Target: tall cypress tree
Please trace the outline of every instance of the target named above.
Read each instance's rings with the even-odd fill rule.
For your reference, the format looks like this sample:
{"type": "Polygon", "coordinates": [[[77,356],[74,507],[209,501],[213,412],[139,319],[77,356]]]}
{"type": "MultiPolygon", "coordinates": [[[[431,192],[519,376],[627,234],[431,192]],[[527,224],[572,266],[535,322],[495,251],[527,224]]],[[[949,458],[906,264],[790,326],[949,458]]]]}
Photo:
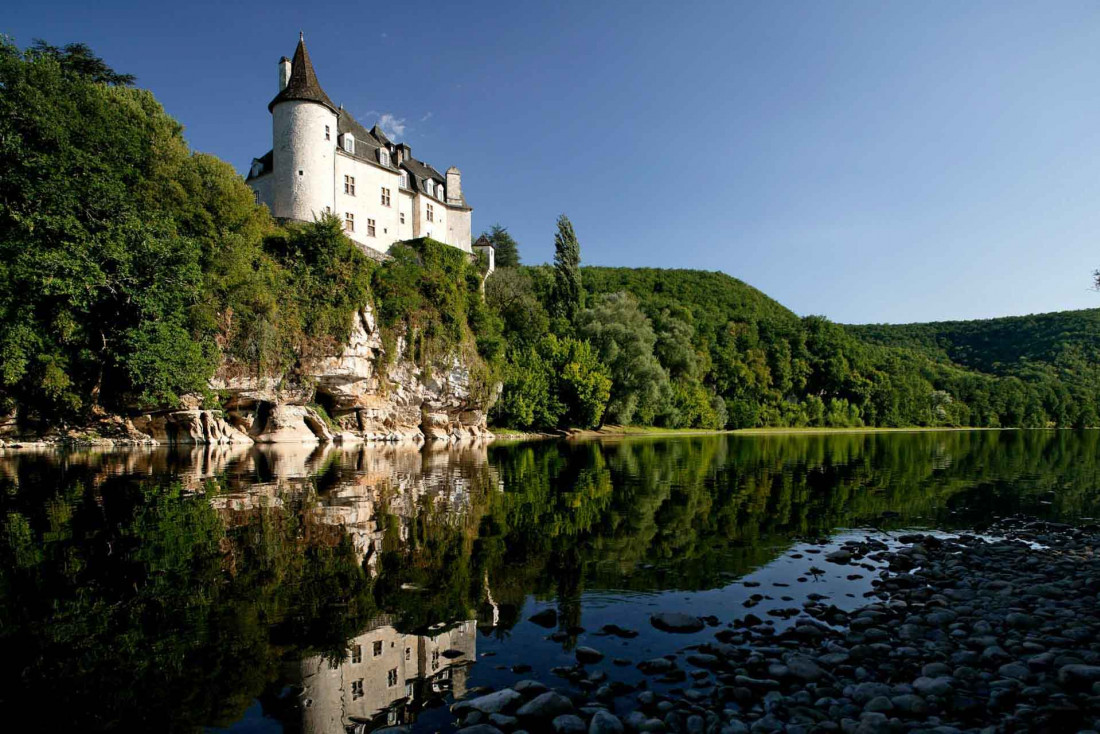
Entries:
{"type": "Polygon", "coordinates": [[[571,222],[564,213],[557,221],[558,230],[555,239],[555,253],[554,257],[555,275],[552,309],[553,316],[565,319],[571,324],[575,322],[577,315],[584,306],[584,293],[581,282],[580,259],[580,248],[571,222]]]}

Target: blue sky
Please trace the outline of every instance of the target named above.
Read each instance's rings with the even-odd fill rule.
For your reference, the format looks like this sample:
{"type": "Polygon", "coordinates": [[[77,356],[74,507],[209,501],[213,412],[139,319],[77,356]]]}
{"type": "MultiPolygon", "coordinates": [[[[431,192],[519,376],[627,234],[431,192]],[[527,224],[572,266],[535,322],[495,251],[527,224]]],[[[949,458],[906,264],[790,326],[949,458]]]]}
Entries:
{"type": "Polygon", "coordinates": [[[801,314],[822,314],[841,322],[896,322],[985,317],[1100,306],[1089,275],[1100,263],[1100,2],[705,2],[407,3],[90,3],[8,0],[0,28],[23,46],[38,36],[56,44],[84,40],[118,70],[134,73],[184,125],[192,147],[231,161],[241,171],[271,146],[268,102],[276,92],[277,59],[291,53],[302,29],[324,89],[367,125],[382,119],[437,169],[459,166],[477,231],[500,221],[518,238],[525,263],[549,261],[556,217],[564,211],[574,221],[587,264],[720,269],[759,288],[801,314]]]}

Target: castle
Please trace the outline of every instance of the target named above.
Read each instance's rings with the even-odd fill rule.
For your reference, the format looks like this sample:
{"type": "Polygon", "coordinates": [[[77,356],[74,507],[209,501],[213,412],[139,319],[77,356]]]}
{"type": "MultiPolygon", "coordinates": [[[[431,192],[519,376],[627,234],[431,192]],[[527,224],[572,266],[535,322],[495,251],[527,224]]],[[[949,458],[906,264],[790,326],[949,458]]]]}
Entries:
{"type": "Polygon", "coordinates": [[[311,221],[328,211],[336,214],[344,224],[345,233],[368,253],[385,253],[394,242],[427,236],[471,253],[471,210],[463,195],[460,170],[451,166],[443,176],[430,165],[413,158],[408,144],[391,142],[377,124],[368,131],[342,107],[335,106],[321,87],[301,36],[292,60],[283,57],[279,62],[279,91],[269,105],[273,120],[273,149],[253,162],[246,181],[278,219],[311,221]]]}

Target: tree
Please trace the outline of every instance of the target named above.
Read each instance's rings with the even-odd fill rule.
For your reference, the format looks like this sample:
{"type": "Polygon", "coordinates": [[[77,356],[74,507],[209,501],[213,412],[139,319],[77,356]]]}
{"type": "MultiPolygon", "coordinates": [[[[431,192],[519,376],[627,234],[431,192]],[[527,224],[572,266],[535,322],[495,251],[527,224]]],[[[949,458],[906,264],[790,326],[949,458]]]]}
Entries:
{"type": "Polygon", "coordinates": [[[534,344],[539,342],[549,329],[549,318],[535,292],[534,285],[528,269],[508,268],[497,270],[485,283],[485,299],[488,306],[504,320],[504,336],[513,345],[527,343],[534,344]]]}
{"type": "Polygon", "coordinates": [[[131,86],[136,80],[135,75],[118,73],[106,64],[100,57],[96,56],[88,45],[83,43],[71,43],[61,47],[54,46],[41,39],[35,39],[27,54],[28,61],[43,58],[49,58],[57,62],[65,73],[81,76],[93,82],[119,86],[131,86]]]}
{"type": "Polygon", "coordinates": [[[555,251],[554,260],[555,274],[550,315],[564,320],[571,324],[576,320],[578,314],[584,307],[584,293],[581,281],[580,258],[580,248],[572,224],[565,214],[559,217],[557,224],[558,230],[555,236],[555,251]]]}
{"type": "Polygon", "coordinates": [[[653,353],[657,339],[650,322],[631,295],[621,292],[603,296],[592,307],[581,312],[577,321],[577,333],[590,342],[600,358],[610,369],[612,385],[606,416],[609,420],[624,424],[649,425],[669,407],[671,396],[668,375],[653,353]]]}
{"type": "Polygon", "coordinates": [[[495,267],[498,269],[518,267],[521,263],[517,243],[507,230],[507,229],[499,224],[493,224],[488,233],[482,233],[493,245],[495,252],[495,267]]]}

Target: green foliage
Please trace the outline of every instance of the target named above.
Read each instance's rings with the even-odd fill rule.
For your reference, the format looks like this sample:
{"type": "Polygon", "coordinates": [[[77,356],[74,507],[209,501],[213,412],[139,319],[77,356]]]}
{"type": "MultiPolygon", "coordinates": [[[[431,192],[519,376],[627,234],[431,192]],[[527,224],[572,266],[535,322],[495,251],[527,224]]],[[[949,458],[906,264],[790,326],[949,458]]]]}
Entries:
{"type": "Polygon", "coordinates": [[[488,232],[483,233],[494,246],[495,268],[500,269],[514,268],[520,265],[520,258],[516,241],[505,228],[498,223],[493,225],[488,232]]]}
{"type": "Polygon", "coordinates": [[[557,232],[555,236],[554,277],[552,296],[548,309],[552,316],[572,324],[584,305],[584,292],[581,281],[580,256],[580,248],[571,222],[564,214],[559,217],[557,224],[557,232]]]}
{"type": "Polygon", "coordinates": [[[54,46],[41,39],[35,39],[26,55],[29,60],[48,58],[57,63],[64,73],[94,82],[112,85],[131,86],[137,78],[130,74],[121,74],[113,70],[100,58],[95,55],[90,47],[83,43],[71,43],[61,47],[54,46]]]}
{"type": "Polygon", "coordinates": [[[264,247],[285,274],[286,288],[275,326],[283,331],[291,349],[298,358],[334,353],[341,344],[346,343],[352,328],[352,315],[371,302],[371,285],[375,264],[343,234],[342,224],[335,215],[327,214],[316,222],[288,225],[287,229],[268,238],[264,247]]]}
{"type": "Polygon", "coordinates": [[[343,234],[332,218],[280,231],[233,168],[213,157],[189,152],[179,126],[146,91],[129,88],[132,77],[114,72],[81,43],[59,48],[40,42],[25,53],[6,42],[0,44],[0,401],[20,406],[24,417],[51,421],[76,419],[101,407],[120,409],[135,402],[171,406],[185,393],[202,394],[216,367],[225,359],[262,374],[277,374],[347,338],[354,312],[369,303],[373,265],[343,234]]]}
{"type": "Polygon", "coordinates": [[[505,358],[506,345],[503,322],[497,313],[486,305],[481,292],[482,276],[466,252],[430,239],[424,238],[393,244],[389,253],[392,257],[374,270],[372,290],[378,302],[378,311],[386,359],[390,359],[398,334],[405,336],[409,358],[426,367],[437,361],[458,357],[471,371],[471,398],[486,406],[492,402],[498,375],[505,358]]]}
{"type": "Polygon", "coordinates": [[[525,429],[546,429],[570,427],[589,428],[599,424],[609,397],[612,381],[608,371],[587,342],[547,334],[538,345],[512,349],[503,370],[503,388],[501,397],[494,407],[494,420],[500,424],[525,429]]]}
{"type": "Polygon", "coordinates": [[[666,410],[671,399],[671,390],[667,373],[653,353],[657,339],[649,320],[640,309],[636,300],[627,293],[614,293],[602,297],[580,314],[577,320],[577,334],[590,342],[601,360],[610,368],[612,383],[610,399],[606,412],[606,420],[616,423],[649,425],[666,410]]]}
{"type": "Polygon", "coordinates": [[[509,268],[496,271],[485,283],[485,300],[488,307],[501,318],[504,336],[509,344],[521,348],[525,345],[537,344],[550,330],[549,317],[535,290],[532,275],[526,269],[509,268]]]}

